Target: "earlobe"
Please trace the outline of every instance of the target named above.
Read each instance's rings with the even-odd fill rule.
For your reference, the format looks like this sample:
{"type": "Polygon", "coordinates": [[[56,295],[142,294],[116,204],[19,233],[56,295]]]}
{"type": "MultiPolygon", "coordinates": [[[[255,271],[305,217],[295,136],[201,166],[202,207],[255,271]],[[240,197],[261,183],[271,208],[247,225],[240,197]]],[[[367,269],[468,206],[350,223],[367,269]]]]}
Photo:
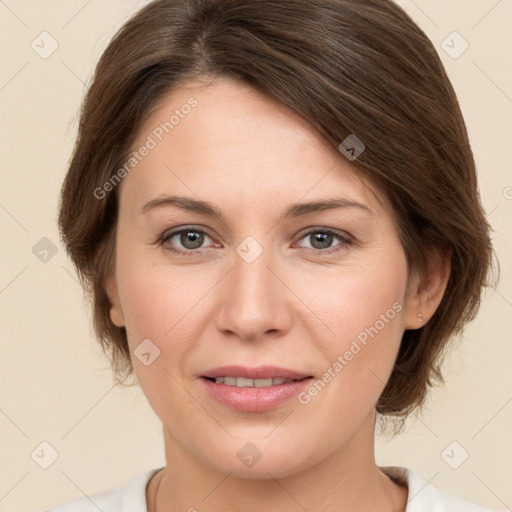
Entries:
{"type": "Polygon", "coordinates": [[[451,268],[451,259],[452,253],[451,249],[442,254],[437,252],[431,263],[427,274],[420,278],[416,277],[407,300],[404,322],[404,329],[417,329],[423,327],[435,313],[444,295],[450,274],[451,268]]]}
{"type": "Polygon", "coordinates": [[[115,278],[112,274],[107,280],[106,285],[106,292],[110,302],[110,317],[112,322],[118,327],[123,327],[125,324],[121,306],[119,296],[117,285],[115,278]]]}

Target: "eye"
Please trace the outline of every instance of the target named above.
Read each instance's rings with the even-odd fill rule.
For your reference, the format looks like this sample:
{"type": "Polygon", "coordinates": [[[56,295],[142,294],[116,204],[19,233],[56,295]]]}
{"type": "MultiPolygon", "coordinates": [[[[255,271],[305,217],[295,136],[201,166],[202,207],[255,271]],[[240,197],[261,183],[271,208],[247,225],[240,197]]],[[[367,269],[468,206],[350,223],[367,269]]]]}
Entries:
{"type": "Polygon", "coordinates": [[[211,240],[211,237],[204,230],[192,227],[176,230],[162,236],[160,243],[165,246],[165,248],[171,252],[182,254],[189,254],[193,252],[201,252],[197,250],[201,248],[206,238],[211,240]]]}
{"type": "MultiPolygon", "coordinates": [[[[200,254],[206,239],[212,240],[212,237],[203,229],[190,226],[175,230],[168,233],[164,233],[158,241],[160,245],[164,246],[167,251],[182,255],[191,255],[200,254]]],[[[347,234],[329,229],[315,228],[303,234],[300,240],[310,240],[311,246],[302,247],[303,250],[310,251],[317,253],[328,254],[345,249],[354,242],[347,234]],[[333,245],[337,238],[340,243],[333,245]]],[[[222,245],[215,242],[214,247],[222,247],[222,245]]]]}
{"type": "Polygon", "coordinates": [[[318,229],[311,230],[305,233],[301,238],[301,240],[306,239],[311,241],[311,247],[304,247],[304,249],[309,249],[317,253],[321,252],[327,254],[345,249],[345,248],[353,243],[351,238],[346,234],[328,229],[316,228],[318,229]],[[333,242],[336,238],[341,242],[333,246],[332,247],[333,242]]]}

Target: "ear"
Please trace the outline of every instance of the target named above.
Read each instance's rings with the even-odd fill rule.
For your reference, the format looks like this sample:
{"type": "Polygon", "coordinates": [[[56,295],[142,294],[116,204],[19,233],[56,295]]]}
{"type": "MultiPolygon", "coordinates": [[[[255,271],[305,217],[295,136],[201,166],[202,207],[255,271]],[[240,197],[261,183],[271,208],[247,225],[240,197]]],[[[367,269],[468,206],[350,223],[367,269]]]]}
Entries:
{"type": "Polygon", "coordinates": [[[434,251],[430,258],[426,274],[421,276],[417,274],[412,278],[406,302],[404,321],[404,329],[417,329],[423,327],[430,319],[434,314],[442,299],[447,285],[451,269],[451,260],[452,252],[451,248],[443,252],[439,251],[434,251]]]}
{"type": "Polygon", "coordinates": [[[105,289],[106,287],[106,292],[111,304],[110,317],[113,323],[118,327],[123,327],[125,324],[124,317],[121,306],[118,290],[116,279],[114,274],[110,274],[106,282],[105,289]]]}

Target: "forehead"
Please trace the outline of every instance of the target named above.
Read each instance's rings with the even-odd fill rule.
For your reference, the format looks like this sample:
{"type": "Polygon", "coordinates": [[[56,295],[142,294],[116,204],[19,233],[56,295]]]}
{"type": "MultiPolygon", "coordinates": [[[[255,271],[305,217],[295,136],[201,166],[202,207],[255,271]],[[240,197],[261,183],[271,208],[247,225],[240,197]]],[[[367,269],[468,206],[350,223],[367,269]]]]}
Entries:
{"type": "Polygon", "coordinates": [[[143,124],[132,147],[135,152],[147,145],[150,149],[120,185],[127,190],[124,195],[134,200],[147,201],[159,193],[168,193],[178,190],[201,197],[211,196],[214,191],[220,203],[223,192],[235,193],[240,202],[259,195],[271,199],[285,195],[297,200],[306,195],[330,195],[333,190],[371,202],[376,199],[355,168],[302,117],[276,100],[234,80],[221,78],[216,80],[188,82],[162,98],[143,124]]]}

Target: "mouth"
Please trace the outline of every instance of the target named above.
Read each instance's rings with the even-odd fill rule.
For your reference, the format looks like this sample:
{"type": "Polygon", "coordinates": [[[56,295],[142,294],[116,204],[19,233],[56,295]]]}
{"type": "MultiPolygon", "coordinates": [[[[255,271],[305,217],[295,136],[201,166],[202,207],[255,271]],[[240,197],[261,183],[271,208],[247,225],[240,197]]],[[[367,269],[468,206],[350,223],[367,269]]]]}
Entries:
{"type": "Polygon", "coordinates": [[[219,384],[224,384],[229,386],[262,388],[267,387],[276,386],[302,381],[302,380],[312,378],[312,376],[308,376],[300,379],[288,379],[283,377],[269,378],[265,379],[259,378],[254,379],[237,376],[236,377],[230,376],[225,376],[223,377],[217,377],[213,378],[209,377],[203,377],[212,382],[219,384]]]}
{"type": "Polygon", "coordinates": [[[288,402],[308,386],[313,379],[312,375],[294,370],[269,366],[263,366],[250,368],[241,366],[226,366],[205,372],[200,379],[204,384],[211,397],[224,406],[240,411],[249,412],[262,412],[274,409],[288,402]]]}

